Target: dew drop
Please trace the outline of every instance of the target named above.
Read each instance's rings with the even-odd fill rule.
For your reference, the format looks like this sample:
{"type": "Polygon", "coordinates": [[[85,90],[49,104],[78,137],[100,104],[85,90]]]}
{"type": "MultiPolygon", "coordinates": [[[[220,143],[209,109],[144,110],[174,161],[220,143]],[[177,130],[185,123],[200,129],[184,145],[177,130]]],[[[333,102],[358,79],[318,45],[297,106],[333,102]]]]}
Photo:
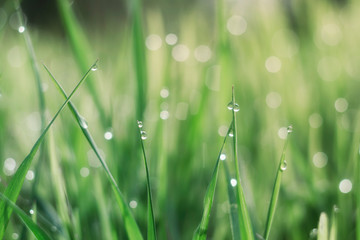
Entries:
{"type": "Polygon", "coordinates": [[[97,71],[98,70],[98,66],[96,65],[94,65],[91,69],[91,71],[97,71]]]}
{"type": "Polygon", "coordinates": [[[234,137],[234,134],[232,130],[231,130],[228,135],[230,137],[234,137]]]}
{"type": "Polygon", "coordinates": [[[29,212],[32,216],[34,214],[34,210],[32,209],[31,208],[29,212]]]}
{"type": "Polygon", "coordinates": [[[220,156],[220,160],[224,161],[225,159],[226,161],[226,154],[223,154],[223,152],[220,156]]]}
{"type": "Polygon", "coordinates": [[[79,116],[78,120],[80,125],[82,128],[87,129],[88,128],[88,124],[84,117],[80,116],[79,116]]]}
{"type": "Polygon", "coordinates": [[[19,34],[20,33],[23,33],[26,29],[24,26],[20,26],[18,29],[19,34]]]}
{"type": "Polygon", "coordinates": [[[238,112],[240,109],[239,104],[235,103],[233,108],[234,112],[238,112]]]}
{"type": "Polygon", "coordinates": [[[232,101],[228,103],[227,107],[229,110],[233,110],[234,109],[234,105],[232,101]]]}
{"type": "Polygon", "coordinates": [[[106,131],[104,134],[104,138],[107,140],[111,140],[113,137],[113,133],[110,131],[106,131]]]}
{"type": "Polygon", "coordinates": [[[289,125],[287,129],[287,133],[289,134],[293,132],[293,126],[291,125],[289,125]]]}
{"type": "Polygon", "coordinates": [[[233,178],[230,180],[230,183],[233,188],[234,187],[237,185],[237,180],[233,178]]]}
{"type": "Polygon", "coordinates": [[[138,120],[137,123],[139,128],[142,128],[143,126],[143,122],[138,120]]]}
{"type": "Polygon", "coordinates": [[[285,171],[287,168],[287,163],[285,159],[284,162],[281,164],[280,169],[281,171],[285,171]]]}
{"type": "Polygon", "coordinates": [[[313,239],[317,237],[318,233],[318,229],[316,228],[315,228],[311,230],[310,235],[310,239],[313,239]]]}
{"type": "Polygon", "coordinates": [[[139,132],[141,133],[141,138],[142,140],[146,140],[147,138],[147,133],[144,131],[139,132]]]}

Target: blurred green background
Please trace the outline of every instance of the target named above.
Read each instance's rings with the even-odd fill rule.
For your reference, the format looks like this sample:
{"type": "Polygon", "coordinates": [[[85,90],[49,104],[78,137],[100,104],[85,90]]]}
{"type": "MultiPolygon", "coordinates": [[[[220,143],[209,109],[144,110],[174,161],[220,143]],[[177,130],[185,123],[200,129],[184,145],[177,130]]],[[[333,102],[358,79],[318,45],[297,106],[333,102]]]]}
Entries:
{"type": "MultiPolygon", "coordinates": [[[[142,120],[148,136],[145,147],[149,160],[157,229],[159,239],[190,239],[201,218],[204,197],[222,142],[232,118],[226,106],[231,99],[231,85],[235,88],[236,99],[240,107],[237,117],[240,171],[248,207],[255,231],[263,235],[274,180],[288,125],[294,126],[287,152],[287,169],[284,173],[280,195],[270,239],[313,239],[321,211],[338,217],[338,239],[356,239],[356,201],[358,185],[359,138],[360,54],[360,3],[356,1],[265,0],[249,1],[222,0],[212,1],[71,1],[33,1],[23,0],[21,4],[25,20],[24,30],[31,38],[40,74],[41,88],[46,110],[44,114],[47,123],[64,101],[42,66],[46,65],[68,93],[95,60],[99,59],[98,69],[72,99],[86,121],[93,136],[131,208],[142,232],[146,234],[146,181],[136,120],[142,120]],[[73,14],[69,23],[62,7],[68,3],[73,14]]],[[[65,110],[51,129],[44,146],[54,142],[54,148],[43,147],[45,152],[34,161],[16,204],[28,213],[36,199],[39,223],[57,239],[63,238],[66,230],[79,239],[127,239],[113,193],[102,168],[69,111],[65,110]],[[66,195],[68,216],[60,213],[56,186],[61,186],[66,195]],[[50,167],[50,154],[56,159],[56,167],[50,167]],[[72,226],[63,226],[68,217],[72,226]]],[[[0,191],[4,190],[8,182],[41,133],[42,113],[39,103],[40,94],[13,1],[1,0],[0,13],[0,191]]],[[[231,239],[226,176],[221,166],[211,218],[208,239],[231,239]]],[[[29,235],[14,216],[6,231],[5,239],[27,239],[29,235]]],[[[231,145],[227,144],[224,151],[229,162],[233,161],[231,145]]],[[[233,168],[229,175],[236,176],[233,168]]]]}

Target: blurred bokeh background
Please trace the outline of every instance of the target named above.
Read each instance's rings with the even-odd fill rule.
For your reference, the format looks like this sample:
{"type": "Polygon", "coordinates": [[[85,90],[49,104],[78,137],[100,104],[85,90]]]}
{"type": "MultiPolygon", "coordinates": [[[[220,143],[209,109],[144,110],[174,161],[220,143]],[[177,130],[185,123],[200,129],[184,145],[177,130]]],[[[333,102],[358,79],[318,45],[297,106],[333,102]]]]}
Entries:
{"type": "MultiPolygon", "coordinates": [[[[241,106],[237,116],[237,128],[241,179],[254,228],[257,233],[263,234],[276,171],[287,132],[286,127],[292,123],[294,129],[287,151],[287,169],[284,173],[277,210],[270,239],[315,239],[320,212],[325,212],[337,219],[339,239],[356,239],[356,198],[358,193],[359,130],[360,64],[360,2],[353,0],[292,0],[140,1],[22,0],[24,24],[20,24],[14,1],[0,0],[0,188],[2,192],[19,165],[40,135],[43,124],[47,123],[64,101],[42,66],[46,65],[68,93],[95,60],[99,59],[98,68],[74,97],[73,101],[84,118],[129,204],[142,231],[146,234],[146,181],[136,120],[142,120],[148,136],[145,145],[149,162],[159,239],[190,239],[201,218],[204,197],[222,142],[232,118],[226,106],[231,99],[231,86],[235,88],[236,102],[241,106]],[[31,38],[40,76],[36,78],[28,52],[27,36],[31,38]],[[44,111],[39,103],[44,95],[44,111]]],[[[67,108],[55,123],[44,145],[44,153],[34,161],[28,174],[17,204],[26,211],[32,209],[36,198],[40,224],[56,238],[63,238],[66,231],[81,239],[127,239],[111,188],[99,163],[67,108]],[[60,182],[66,195],[72,226],[64,226],[64,217],[59,209],[56,190],[60,182]],[[50,166],[50,153],[56,160],[56,168],[50,166]],[[50,138],[55,146],[49,150],[50,138]]],[[[231,239],[227,190],[228,180],[221,166],[211,218],[208,239],[231,239]]],[[[14,216],[7,230],[5,239],[27,239],[28,234],[14,216]]],[[[224,150],[228,164],[233,164],[231,145],[227,144],[224,150]]],[[[235,170],[230,167],[230,176],[235,176],[235,170]]]]}

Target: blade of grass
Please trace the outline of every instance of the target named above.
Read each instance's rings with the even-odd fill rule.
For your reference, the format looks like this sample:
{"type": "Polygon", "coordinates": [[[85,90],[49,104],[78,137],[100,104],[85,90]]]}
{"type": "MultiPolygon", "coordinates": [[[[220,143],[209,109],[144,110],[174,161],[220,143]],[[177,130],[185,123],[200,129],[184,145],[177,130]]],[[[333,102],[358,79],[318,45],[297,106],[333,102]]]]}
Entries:
{"type": "MultiPolygon", "coordinates": [[[[31,165],[33,159],[39,147],[44,139],[46,134],[51,126],[74,94],[90,73],[92,68],[97,64],[97,60],[88,70],[83,77],[79,82],[66,100],[62,105],[50,122],[44,130],[32,148],[30,152],[23,161],[14,175],[10,181],[7,187],[4,192],[4,195],[12,201],[16,202],[24,181],[26,175],[31,165]]],[[[2,239],[7,225],[11,215],[12,211],[11,209],[7,209],[3,200],[0,204],[0,239],[2,239]]]]}
{"type": "Polygon", "coordinates": [[[318,227],[318,231],[317,240],[328,240],[328,217],[326,213],[322,212],[320,215],[320,217],[318,227]]]}
{"type": "Polygon", "coordinates": [[[269,237],[271,227],[275,213],[277,201],[278,201],[281,183],[281,180],[283,172],[286,168],[286,165],[285,156],[288,143],[289,135],[292,131],[292,126],[287,127],[287,137],[285,141],[283,149],[278,168],[277,173],[275,180],[270,203],[267,218],[265,230],[264,237],[267,240],[269,237]]]}
{"type": "MultiPolygon", "coordinates": [[[[73,115],[77,121],[85,137],[96,155],[105,171],[107,177],[110,183],[115,196],[122,215],[126,231],[128,235],[129,239],[138,240],[143,239],[141,233],[129,207],[125,199],[107,165],[104,159],[100,153],[97,146],[88,129],[83,127],[82,123],[84,120],[82,116],[80,115],[72,102],[69,102],[69,107],[73,115]]],[[[50,77],[52,79],[56,86],[65,99],[67,97],[66,93],[47,67],[44,64],[44,66],[50,77]]]]}
{"type": "Polygon", "coordinates": [[[11,208],[18,216],[21,220],[33,234],[37,239],[42,240],[49,240],[51,239],[45,231],[41,228],[21,209],[14,203],[1,193],[0,194],[0,198],[4,201],[6,202],[7,206],[11,207],[11,208]]]}
{"type": "Polygon", "coordinates": [[[193,240],[206,240],[211,211],[215,194],[215,192],[217,181],[219,169],[220,161],[220,157],[221,155],[227,139],[228,135],[232,129],[232,124],[234,123],[231,123],[229,127],[228,131],[225,137],[222,145],[219,152],[213,173],[204,198],[204,208],[202,218],[200,223],[195,232],[193,236],[193,240]]]}
{"type": "MultiPolygon", "coordinates": [[[[86,35],[83,30],[74,13],[68,0],[56,0],[60,16],[62,21],[68,38],[77,64],[81,71],[85,71],[85,70],[89,64],[89,59],[93,59],[92,53],[92,49],[90,45],[86,35]]],[[[99,115],[102,119],[101,123],[103,123],[105,128],[109,127],[110,121],[106,114],[105,109],[102,105],[101,101],[93,81],[90,81],[87,86],[94,102],[98,111],[99,111],[99,115]]]]}
{"type": "Polygon", "coordinates": [[[338,209],[335,205],[333,208],[331,220],[331,224],[329,240],[337,240],[337,230],[338,232],[337,227],[338,229],[337,218],[338,209]]]}
{"type": "Polygon", "coordinates": [[[151,185],[150,180],[150,176],[148,166],[145,149],[143,140],[144,141],[146,138],[146,132],[142,130],[143,124],[142,122],[138,121],[139,133],[140,142],[141,144],[145,167],[147,180],[147,186],[148,206],[148,216],[147,214],[148,222],[148,229],[147,234],[148,240],[155,240],[157,239],[156,234],[156,228],[154,214],[153,210],[151,185]]]}
{"type": "Polygon", "coordinates": [[[129,2],[131,2],[132,6],[132,18],[133,24],[132,28],[133,52],[134,63],[135,69],[135,73],[137,84],[137,105],[136,109],[137,111],[136,115],[137,119],[143,119],[143,114],[145,110],[146,102],[147,78],[147,72],[145,50],[145,42],[143,34],[142,21],[142,9],[141,5],[142,1],[140,0],[133,0],[129,2]]]}
{"type": "Polygon", "coordinates": [[[250,240],[254,239],[254,234],[251,223],[251,220],[249,216],[244,194],[241,182],[240,175],[238,157],[237,143],[236,120],[236,104],[234,91],[234,87],[232,87],[232,106],[233,126],[233,131],[234,135],[233,138],[233,142],[234,148],[233,146],[234,153],[236,173],[237,183],[236,187],[237,191],[237,195],[239,216],[240,230],[241,238],[243,239],[250,240]]]}

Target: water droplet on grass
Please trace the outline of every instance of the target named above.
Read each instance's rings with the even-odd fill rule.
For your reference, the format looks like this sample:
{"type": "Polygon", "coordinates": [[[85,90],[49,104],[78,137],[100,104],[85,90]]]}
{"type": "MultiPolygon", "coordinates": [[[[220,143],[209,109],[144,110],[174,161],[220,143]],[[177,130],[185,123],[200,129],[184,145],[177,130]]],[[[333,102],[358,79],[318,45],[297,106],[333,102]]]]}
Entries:
{"type": "Polygon", "coordinates": [[[228,135],[229,137],[233,137],[234,135],[233,131],[231,130],[228,135]]]}
{"type": "Polygon", "coordinates": [[[226,154],[221,154],[220,156],[220,160],[222,160],[222,161],[226,160],[226,154]]]}
{"type": "Polygon", "coordinates": [[[141,133],[141,138],[142,140],[146,140],[147,138],[147,133],[144,131],[139,132],[141,133]]]}
{"type": "Polygon", "coordinates": [[[19,34],[20,33],[23,33],[26,29],[24,26],[20,26],[18,29],[19,34]]]}
{"type": "Polygon", "coordinates": [[[233,108],[234,112],[238,112],[240,109],[239,104],[235,103],[233,108]]]}
{"type": "Polygon", "coordinates": [[[318,229],[316,228],[315,228],[311,230],[310,235],[310,239],[313,239],[317,237],[318,233],[318,229]]]}
{"type": "Polygon", "coordinates": [[[97,71],[98,70],[98,66],[96,65],[94,65],[91,69],[91,71],[97,71]]]}
{"type": "Polygon", "coordinates": [[[104,133],[104,138],[107,140],[111,140],[113,137],[113,133],[110,131],[108,131],[104,133]]]}
{"type": "Polygon", "coordinates": [[[29,212],[32,216],[34,214],[34,210],[32,209],[31,208],[29,212]]]}
{"type": "Polygon", "coordinates": [[[229,110],[233,110],[234,109],[234,105],[232,101],[228,103],[227,107],[229,110]]]}
{"type": "Polygon", "coordinates": [[[288,134],[292,133],[293,132],[293,128],[291,124],[290,126],[288,126],[287,130],[288,134]]]}
{"type": "Polygon", "coordinates": [[[78,120],[80,125],[82,128],[87,129],[88,128],[88,124],[84,117],[80,116],[79,116],[78,120]]]}
{"type": "Polygon", "coordinates": [[[233,188],[234,187],[237,185],[237,180],[233,178],[230,180],[230,183],[233,188]]]}
{"type": "Polygon", "coordinates": [[[143,125],[142,121],[139,121],[138,119],[137,123],[139,128],[142,128],[143,126],[143,125]]]}
{"type": "Polygon", "coordinates": [[[281,171],[285,171],[287,168],[287,163],[285,159],[284,162],[281,164],[280,169],[281,171]]]}

